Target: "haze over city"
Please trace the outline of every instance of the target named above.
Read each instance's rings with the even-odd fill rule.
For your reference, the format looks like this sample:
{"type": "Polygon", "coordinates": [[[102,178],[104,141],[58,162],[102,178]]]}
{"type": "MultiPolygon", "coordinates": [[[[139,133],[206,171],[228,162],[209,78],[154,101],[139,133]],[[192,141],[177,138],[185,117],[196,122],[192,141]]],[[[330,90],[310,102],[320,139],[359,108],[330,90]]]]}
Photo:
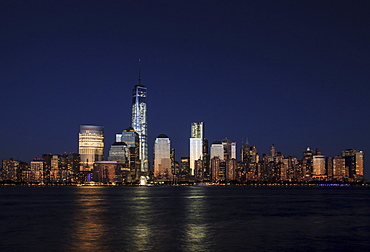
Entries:
{"type": "Polygon", "coordinates": [[[132,89],[138,82],[138,59],[141,58],[141,83],[147,87],[149,154],[156,136],[165,133],[171,140],[172,147],[176,149],[176,158],[189,155],[190,126],[192,122],[201,121],[205,123],[205,137],[211,142],[227,138],[238,143],[237,149],[247,137],[250,144],[257,145],[259,154],[268,153],[271,143],[284,155],[294,155],[300,158],[307,147],[318,148],[327,156],[337,156],[341,150],[350,148],[365,151],[365,175],[369,173],[368,164],[369,142],[369,65],[369,2],[327,1],[247,1],[243,2],[235,1],[132,1],[66,1],[59,3],[44,1],[1,1],[0,6],[1,55],[0,59],[1,73],[2,129],[0,151],[1,159],[16,158],[27,162],[46,153],[78,152],[78,128],[82,124],[104,125],[106,152],[115,140],[115,134],[131,126],[131,107],[132,89]]]}

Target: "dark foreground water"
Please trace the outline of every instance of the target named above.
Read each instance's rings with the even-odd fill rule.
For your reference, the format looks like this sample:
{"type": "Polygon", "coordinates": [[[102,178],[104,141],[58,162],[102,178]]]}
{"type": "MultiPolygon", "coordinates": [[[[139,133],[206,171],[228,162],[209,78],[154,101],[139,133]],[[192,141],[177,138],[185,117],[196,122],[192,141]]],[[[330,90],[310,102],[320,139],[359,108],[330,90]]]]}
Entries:
{"type": "Polygon", "coordinates": [[[0,251],[288,251],[370,251],[370,188],[256,187],[235,187],[0,187],[0,251]]]}

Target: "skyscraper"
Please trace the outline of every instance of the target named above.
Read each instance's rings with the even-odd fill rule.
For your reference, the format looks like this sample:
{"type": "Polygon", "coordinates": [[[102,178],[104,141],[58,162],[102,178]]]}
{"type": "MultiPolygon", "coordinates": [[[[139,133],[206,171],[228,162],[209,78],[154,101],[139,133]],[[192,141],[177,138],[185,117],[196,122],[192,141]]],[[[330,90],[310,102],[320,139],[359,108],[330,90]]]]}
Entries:
{"type": "Polygon", "coordinates": [[[237,149],[236,142],[232,142],[231,145],[231,159],[238,159],[236,158],[237,154],[237,149]]]}
{"type": "Polygon", "coordinates": [[[313,168],[313,176],[316,177],[325,177],[324,175],[326,174],[325,163],[325,156],[323,155],[313,155],[313,160],[312,164],[313,168]]]}
{"type": "Polygon", "coordinates": [[[192,125],[191,129],[190,148],[190,175],[194,176],[195,161],[199,159],[203,161],[203,145],[204,131],[204,127],[203,122],[193,122],[192,125]]]}
{"type": "Polygon", "coordinates": [[[80,166],[80,171],[92,171],[93,167],[95,161],[104,161],[104,126],[86,125],[80,125],[79,142],[80,166]]]}
{"type": "Polygon", "coordinates": [[[132,128],[138,133],[139,137],[139,157],[141,161],[141,165],[140,172],[144,175],[148,175],[149,172],[148,153],[147,119],[147,112],[146,95],[147,91],[146,87],[140,84],[140,74],[139,77],[139,85],[136,85],[133,90],[132,105],[132,128]]]}
{"type": "Polygon", "coordinates": [[[349,172],[349,178],[350,178],[354,181],[363,179],[363,152],[352,149],[348,149],[344,151],[341,151],[341,155],[345,160],[345,164],[346,168],[349,172]]]}
{"type": "Polygon", "coordinates": [[[131,127],[128,127],[130,128],[124,130],[121,134],[117,134],[116,137],[117,138],[117,135],[121,135],[120,139],[116,139],[116,141],[119,140],[122,142],[126,143],[127,147],[129,148],[130,158],[130,171],[132,179],[133,180],[137,180],[137,182],[140,178],[140,174],[141,164],[139,156],[139,136],[135,130],[131,127]]]}
{"type": "Polygon", "coordinates": [[[211,149],[210,154],[210,158],[218,157],[220,160],[224,160],[224,148],[222,142],[218,141],[214,141],[216,142],[213,142],[210,149],[211,149]]]}
{"type": "Polygon", "coordinates": [[[158,180],[167,180],[172,179],[171,158],[171,153],[170,140],[167,135],[164,134],[160,134],[156,139],[154,145],[154,177],[158,180]]]}

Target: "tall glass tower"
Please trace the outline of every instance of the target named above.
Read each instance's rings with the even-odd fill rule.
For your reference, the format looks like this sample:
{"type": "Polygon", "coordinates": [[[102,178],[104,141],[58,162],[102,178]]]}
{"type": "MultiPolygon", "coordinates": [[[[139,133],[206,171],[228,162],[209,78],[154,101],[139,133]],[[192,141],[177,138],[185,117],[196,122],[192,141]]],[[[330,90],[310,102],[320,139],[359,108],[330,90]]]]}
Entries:
{"type": "Polygon", "coordinates": [[[193,122],[191,126],[190,150],[190,175],[194,175],[195,161],[199,159],[203,161],[203,145],[204,131],[204,127],[203,122],[193,122]]]}
{"type": "Polygon", "coordinates": [[[154,177],[158,180],[165,180],[172,179],[171,158],[171,151],[170,140],[168,136],[164,134],[160,134],[156,139],[154,143],[154,177]]]}
{"type": "MultiPolygon", "coordinates": [[[[147,111],[146,96],[147,90],[145,86],[139,84],[134,87],[133,91],[132,106],[132,128],[138,133],[139,137],[139,157],[141,161],[141,166],[140,171],[144,176],[149,174],[148,152],[147,119],[147,111]]],[[[140,84],[140,76],[139,78],[139,82],[140,84]]]]}

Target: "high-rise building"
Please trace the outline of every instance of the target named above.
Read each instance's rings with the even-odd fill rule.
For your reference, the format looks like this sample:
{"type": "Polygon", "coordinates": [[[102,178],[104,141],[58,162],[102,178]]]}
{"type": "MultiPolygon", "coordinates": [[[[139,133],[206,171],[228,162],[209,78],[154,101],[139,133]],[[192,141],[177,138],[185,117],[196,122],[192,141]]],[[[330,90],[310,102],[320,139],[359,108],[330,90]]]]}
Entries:
{"type": "Polygon", "coordinates": [[[92,180],[96,182],[107,183],[121,183],[130,182],[132,181],[127,181],[127,177],[130,171],[129,168],[125,167],[124,166],[120,161],[97,161],[94,165],[93,176],[92,180]]]}
{"type": "Polygon", "coordinates": [[[271,157],[275,157],[276,151],[276,149],[273,143],[270,147],[270,155],[271,157]]]}
{"type": "Polygon", "coordinates": [[[229,158],[233,159],[237,159],[237,147],[236,142],[232,142],[231,145],[231,157],[229,158]]]}
{"type": "Polygon", "coordinates": [[[171,153],[170,140],[167,135],[163,134],[160,134],[156,139],[154,145],[154,176],[157,180],[162,181],[164,181],[171,180],[173,175],[172,173],[171,164],[171,153]]]}
{"type": "Polygon", "coordinates": [[[238,166],[238,162],[235,158],[226,161],[226,181],[229,181],[236,180],[236,174],[238,166]]]}
{"type": "Polygon", "coordinates": [[[190,173],[190,157],[181,157],[180,161],[181,167],[181,172],[184,173],[190,173]]]}
{"type": "Polygon", "coordinates": [[[204,179],[204,164],[203,160],[199,159],[195,161],[194,178],[194,179],[196,182],[203,181],[204,179]]]}
{"type": "Polygon", "coordinates": [[[222,142],[218,141],[214,141],[211,145],[210,152],[210,159],[215,158],[213,157],[217,157],[221,160],[224,160],[224,148],[222,142]]]}
{"type": "Polygon", "coordinates": [[[356,175],[355,178],[358,179],[364,179],[364,156],[363,151],[356,151],[355,156],[356,163],[356,167],[355,171],[356,175]]]}
{"type": "Polygon", "coordinates": [[[211,175],[210,166],[210,161],[209,150],[208,141],[205,137],[203,140],[203,167],[204,171],[203,172],[205,181],[206,180],[210,180],[210,173],[211,175]]]}
{"type": "Polygon", "coordinates": [[[108,161],[119,161],[124,164],[126,163],[129,164],[129,159],[130,153],[129,148],[125,142],[114,142],[111,146],[109,152],[108,161]]]}
{"type": "Polygon", "coordinates": [[[324,177],[325,174],[326,176],[325,161],[325,156],[323,155],[313,155],[313,163],[312,161],[313,167],[313,176],[316,177],[324,177]]]}
{"type": "Polygon", "coordinates": [[[349,174],[349,170],[347,168],[346,170],[345,160],[346,159],[341,156],[337,156],[333,158],[333,178],[341,180],[341,179],[348,178],[349,174]]]}
{"type": "Polygon", "coordinates": [[[250,161],[250,155],[251,149],[247,138],[246,143],[242,143],[242,145],[240,149],[240,162],[243,163],[249,163],[250,161]]]}
{"type": "Polygon", "coordinates": [[[93,167],[95,161],[104,161],[104,126],[86,125],[80,125],[79,142],[80,166],[80,171],[92,171],[93,167]]]}
{"type": "Polygon", "coordinates": [[[303,164],[303,176],[307,178],[311,177],[313,172],[313,151],[308,147],[306,151],[303,151],[303,158],[302,160],[303,164]]]}
{"type": "Polygon", "coordinates": [[[148,176],[149,172],[148,149],[148,138],[147,115],[147,105],[146,100],[147,90],[146,86],[140,85],[140,75],[139,78],[139,85],[136,85],[133,90],[132,105],[132,128],[138,133],[139,137],[139,157],[141,162],[140,171],[143,176],[148,176]]]}
{"type": "Polygon", "coordinates": [[[132,127],[128,127],[130,128],[124,130],[121,135],[121,141],[125,143],[129,149],[130,156],[129,161],[130,159],[130,173],[133,181],[134,180],[139,181],[140,177],[141,161],[140,163],[139,152],[139,136],[135,130],[132,127]]]}
{"type": "Polygon", "coordinates": [[[344,151],[341,151],[341,155],[345,160],[345,166],[349,173],[349,178],[353,179],[354,180],[359,180],[363,179],[363,174],[364,176],[363,169],[363,152],[352,149],[348,149],[344,151]]]}
{"type": "Polygon", "coordinates": [[[217,182],[220,181],[220,165],[221,161],[219,157],[218,156],[214,156],[216,157],[211,158],[211,179],[213,182],[217,182]]]}
{"type": "Polygon", "coordinates": [[[231,144],[232,142],[228,139],[226,138],[222,140],[222,144],[224,149],[224,158],[219,157],[221,158],[219,159],[227,160],[231,158],[231,144]]]}
{"type": "Polygon", "coordinates": [[[203,160],[203,151],[204,131],[204,126],[203,122],[193,122],[192,125],[191,129],[190,148],[190,175],[194,176],[195,162],[197,160],[203,160]]]}
{"type": "Polygon", "coordinates": [[[28,169],[28,164],[25,162],[17,160],[13,160],[12,158],[8,160],[2,160],[2,165],[0,173],[2,181],[6,181],[19,182],[22,180],[22,171],[24,171],[28,169]]]}
{"type": "Polygon", "coordinates": [[[34,175],[34,182],[43,183],[44,181],[44,175],[45,161],[41,158],[35,158],[34,160],[30,162],[30,169],[33,173],[34,175]]]}

